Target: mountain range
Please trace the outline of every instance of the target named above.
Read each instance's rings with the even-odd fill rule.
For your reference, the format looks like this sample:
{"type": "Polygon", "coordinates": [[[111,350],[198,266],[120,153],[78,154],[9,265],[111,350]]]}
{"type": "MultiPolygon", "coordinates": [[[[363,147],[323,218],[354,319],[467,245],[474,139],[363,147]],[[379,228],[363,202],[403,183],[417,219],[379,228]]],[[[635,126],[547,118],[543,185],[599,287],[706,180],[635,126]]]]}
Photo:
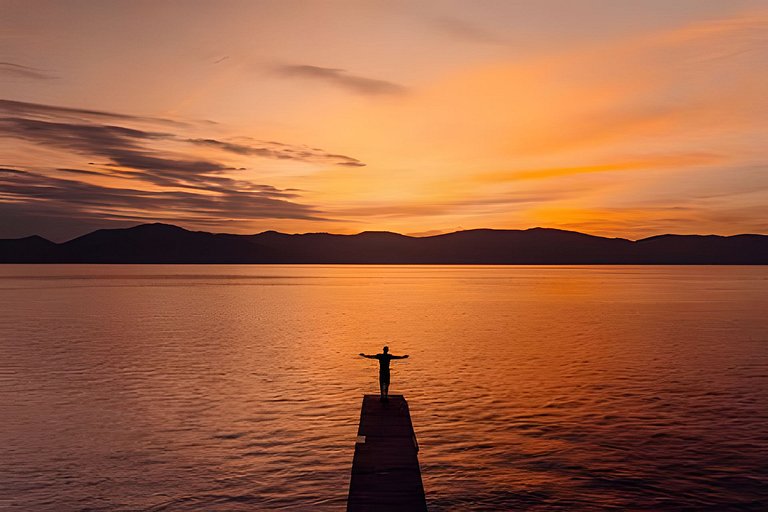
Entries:
{"type": "Polygon", "coordinates": [[[38,236],[15,239],[0,239],[0,263],[257,263],[352,264],[768,264],[768,236],[753,234],[729,236],[705,235],[661,235],[634,241],[621,238],[607,238],[570,231],[542,228],[518,230],[476,229],[424,237],[413,237],[390,232],[367,231],[352,236],[324,233],[288,234],[272,231],[251,235],[219,234],[188,230],[172,225],[155,223],[120,229],[101,229],[63,243],[55,243],[38,236]]]}

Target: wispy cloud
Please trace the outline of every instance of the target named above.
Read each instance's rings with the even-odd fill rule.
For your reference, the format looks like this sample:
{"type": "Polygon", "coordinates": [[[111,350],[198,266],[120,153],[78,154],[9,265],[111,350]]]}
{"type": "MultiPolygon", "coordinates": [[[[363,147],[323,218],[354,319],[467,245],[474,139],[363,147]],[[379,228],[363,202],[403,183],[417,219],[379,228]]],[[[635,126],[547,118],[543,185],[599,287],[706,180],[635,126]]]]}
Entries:
{"type": "Polygon", "coordinates": [[[534,169],[522,169],[498,172],[482,173],[475,175],[476,179],[483,182],[496,182],[558,178],[588,174],[668,168],[677,169],[716,164],[726,159],[721,155],[710,153],[699,152],[664,155],[655,155],[639,158],[618,160],[581,165],[556,167],[546,167],[534,169]]]}
{"type": "Polygon", "coordinates": [[[206,182],[209,174],[221,173],[232,168],[220,163],[207,160],[186,158],[152,149],[148,144],[152,142],[172,138],[171,134],[147,131],[110,125],[41,121],[32,119],[5,117],[0,119],[0,134],[6,137],[22,140],[46,147],[55,147],[69,152],[87,156],[89,160],[108,159],[108,164],[142,172],[133,174],[138,179],[166,186],[170,185],[181,186],[206,182]]]}
{"type": "Polygon", "coordinates": [[[247,190],[216,190],[217,195],[196,193],[185,191],[145,190],[127,187],[123,188],[103,186],[71,179],[65,179],[17,169],[0,168],[0,197],[64,203],[78,206],[81,210],[86,207],[95,208],[116,213],[126,207],[142,212],[141,218],[152,219],[157,212],[181,212],[223,216],[229,218],[236,216],[241,219],[262,218],[292,218],[317,219],[317,211],[312,207],[289,202],[283,198],[296,196],[268,185],[253,185],[247,190]]]}
{"type": "MultiPolygon", "coordinates": [[[[32,215],[58,219],[59,223],[71,222],[75,219],[84,219],[110,221],[127,219],[137,221],[183,221],[198,224],[234,221],[248,221],[261,218],[317,220],[324,219],[316,208],[290,201],[296,194],[265,185],[250,184],[247,188],[209,187],[202,192],[161,189],[157,190],[145,190],[133,187],[110,187],[73,179],[66,179],[18,169],[0,168],[0,206],[12,208],[16,216],[32,215]]],[[[68,169],[67,172],[76,174],[79,170],[68,169]]]]}
{"type": "Polygon", "coordinates": [[[531,192],[501,193],[485,197],[475,197],[471,199],[448,199],[424,201],[365,203],[332,211],[335,215],[358,217],[404,218],[418,216],[437,216],[460,213],[474,215],[508,207],[515,204],[541,203],[554,200],[562,196],[566,192],[558,191],[549,191],[545,192],[529,191],[531,192]]]}
{"type": "Polygon", "coordinates": [[[59,120],[93,120],[100,121],[104,120],[137,122],[181,126],[187,126],[187,123],[163,118],[140,116],[121,113],[87,109],[57,106],[4,99],[0,99],[0,112],[4,115],[38,119],[59,120]]]}
{"type": "Polygon", "coordinates": [[[311,161],[324,161],[337,165],[360,167],[367,165],[357,159],[348,156],[328,153],[315,148],[291,146],[282,143],[266,142],[259,142],[255,144],[245,144],[221,141],[213,139],[189,139],[188,142],[197,145],[211,147],[242,155],[249,155],[280,159],[311,161]]]}
{"type": "Polygon", "coordinates": [[[432,20],[432,24],[440,31],[452,37],[466,41],[475,43],[488,44],[503,44],[504,42],[501,38],[491,32],[473,24],[457,18],[449,17],[440,17],[432,20]]]}
{"type": "Polygon", "coordinates": [[[388,81],[353,75],[342,69],[321,67],[310,65],[282,65],[275,68],[278,74],[285,77],[319,81],[334,85],[355,93],[366,95],[399,95],[406,92],[406,88],[401,85],[388,81]]]}
{"type": "MultiPolygon", "coordinates": [[[[253,171],[242,167],[243,157],[285,160],[318,165],[364,166],[358,159],[312,147],[239,137],[233,141],[191,137],[194,127],[171,124],[177,129],[170,129],[166,120],[115,113],[0,100],[0,138],[60,152],[64,163],[80,157],[94,167],[88,170],[68,163],[59,167],[47,168],[18,161],[0,169],[0,209],[24,225],[25,214],[30,219],[48,219],[50,225],[60,226],[59,234],[72,231],[72,224],[92,227],[98,220],[110,223],[121,221],[182,221],[192,225],[244,223],[258,219],[330,220],[318,208],[301,202],[301,190],[285,189],[254,181],[253,171]],[[161,129],[145,128],[146,123],[153,124],[161,129]]],[[[0,237],[10,235],[11,226],[0,231],[0,237]]]]}
{"type": "Polygon", "coordinates": [[[8,76],[18,78],[40,80],[49,80],[59,78],[48,71],[33,67],[18,64],[10,62],[0,62],[0,75],[8,76]]]}
{"type": "Polygon", "coordinates": [[[10,114],[0,118],[0,136],[22,140],[87,156],[91,159],[106,159],[108,164],[142,172],[138,177],[158,184],[169,185],[172,181],[174,185],[195,184],[213,179],[210,175],[236,170],[230,165],[211,160],[190,158],[183,154],[156,147],[156,143],[169,142],[208,147],[241,155],[335,165],[360,167],[366,164],[352,157],[326,152],[321,149],[273,142],[260,142],[248,144],[224,141],[210,138],[191,138],[166,131],[153,131],[110,124],[104,124],[103,120],[126,121],[136,120],[151,121],[155,119],[96,111],[48,106],[4,100],[0,100],[0,114],[10,114]],[[74,115],[79,116],[76,123],[69,118],[74,115]]]}

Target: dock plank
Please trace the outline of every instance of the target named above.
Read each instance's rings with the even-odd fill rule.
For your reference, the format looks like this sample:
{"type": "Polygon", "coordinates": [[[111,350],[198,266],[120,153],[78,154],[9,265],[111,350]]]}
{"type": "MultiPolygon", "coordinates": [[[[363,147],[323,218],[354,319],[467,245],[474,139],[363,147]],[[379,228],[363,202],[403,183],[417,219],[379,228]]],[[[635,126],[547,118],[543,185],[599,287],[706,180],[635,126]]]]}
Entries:
{"type": "Polygon", "coordinates": [[[400,512],[421,512],[427,510],[417,453],[418,447],[407,402],[402,395],[390,395],[388,402],[381,402],[378,395],[365,395],[362,402],[360,421],[358,429],[358,440],[355,447],[347,506],[347,512],[372,512],[396,510],[400,512]]]}

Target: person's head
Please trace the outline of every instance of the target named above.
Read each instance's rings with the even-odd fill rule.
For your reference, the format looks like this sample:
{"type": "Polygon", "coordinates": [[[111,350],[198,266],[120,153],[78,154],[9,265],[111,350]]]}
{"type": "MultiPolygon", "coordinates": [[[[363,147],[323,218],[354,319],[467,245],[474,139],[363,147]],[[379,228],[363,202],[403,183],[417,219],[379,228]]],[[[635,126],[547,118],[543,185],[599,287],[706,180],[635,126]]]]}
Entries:
{"type": "Polygon", "coordinates": [[[383,349],[383,353],[387,354],[389,350],[388,346],[384,346],[383,349]]]}

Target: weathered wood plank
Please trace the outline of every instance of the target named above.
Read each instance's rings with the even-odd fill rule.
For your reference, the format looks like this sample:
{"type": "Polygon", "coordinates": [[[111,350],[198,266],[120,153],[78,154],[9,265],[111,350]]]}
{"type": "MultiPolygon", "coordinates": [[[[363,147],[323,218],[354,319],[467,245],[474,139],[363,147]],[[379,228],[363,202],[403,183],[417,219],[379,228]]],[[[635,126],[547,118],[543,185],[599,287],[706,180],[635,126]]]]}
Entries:
{"type": "Polygon", "coordinates": [[[358,440],[355,447],[347,507],[347,512],[372,512],[397,510],[397,512],[426,511],[426,503],[417,454],[418,448],[407,403],[402,395],[390,395],[387,402],[380,401],[379,395],[364,395],[358,432],[358,440]]]}

